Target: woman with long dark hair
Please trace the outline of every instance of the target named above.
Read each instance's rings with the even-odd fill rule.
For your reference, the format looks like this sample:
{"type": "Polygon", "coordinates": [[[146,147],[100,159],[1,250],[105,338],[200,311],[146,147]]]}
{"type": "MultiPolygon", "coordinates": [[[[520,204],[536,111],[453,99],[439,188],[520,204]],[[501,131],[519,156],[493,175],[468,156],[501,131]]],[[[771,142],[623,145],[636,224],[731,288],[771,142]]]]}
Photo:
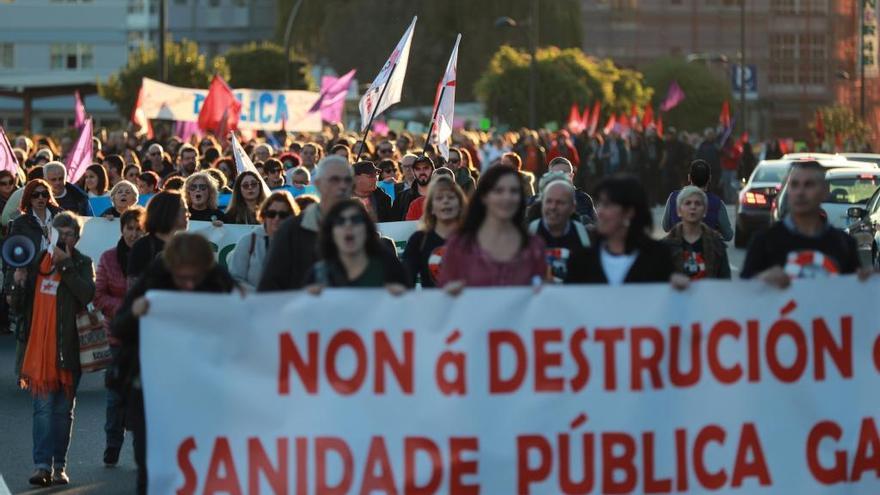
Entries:
{"type": "Polygon", "coordinates": [[[256,174],[249,171],[245,171],[238,175],[234,183],[232,195],[225,213],[225,223],[255,225],[259,224],[257,217],[257,211],[259,207],[269,194],[268,188],[264,186],[262,179],[256,174]]]}
{"type": "Polygon", "coordinates": [[[598,184],[594,197],[598,199],[596,230],[599,239],[593,246],[572,255],[569,261],[566,283],[579,284],[597,284],[620,285],[630,283],[672,282],[679,288],[687,284],[687,276],[683,281],[673,275],[674,270],[670,250],[662,243],[651,238],[650,233],[653,227],[653,219],[648,204],[647,193],[637,178],[627,175],[614,175],[604,179],[598,184]]]}
{"type": "Polygon", "coordinates": [[[109,188],[109,181],[106,169],[102,165],[96,164],[88,166],[82,178],[77,185],[87,193],[90,198],[105,196],[109,188]]]}
{"type": "Polygon", "coordinates": [[[540,238],[529,234],[524,223],[526,199],[518,171],[510,167],[494,166],[483,175],[470,202],[463,224],[457,233],[448,240],[437,283],[454,295],[466,286],[486,286],[539,285],[547,276],[547,266],[544,253],[544,243],[540,238]]]}
{"type": "Polygon", "coordinates": [[[307,289],[313,293],[319,293],[323,287],[386,287],[391,293],[398,294],[403,292],[409,284],[409,278],[403,266],[391,250],[383,245],[375,224],[361,202],[357,200],[343,200],[333,206],[322,221],[319,233],[319,248],[321,259],[312,268],[306,278],[307,289]]]}

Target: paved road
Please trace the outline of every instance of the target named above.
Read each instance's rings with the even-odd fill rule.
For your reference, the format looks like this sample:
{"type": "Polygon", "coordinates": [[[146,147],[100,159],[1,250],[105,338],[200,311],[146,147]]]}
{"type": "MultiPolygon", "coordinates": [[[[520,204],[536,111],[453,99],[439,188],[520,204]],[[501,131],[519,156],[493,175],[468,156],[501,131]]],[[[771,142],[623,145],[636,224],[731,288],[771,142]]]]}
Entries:
{"type": "MultiPolygon", "coordinates": [[[[31,403],[30,396],[16,389],[12,371],[14,356],[14,342],[11,336],[3,334],[0,338],[0,474],[5,480],[11,493],[32,493],[95,494],[129,494],[133,492],[135,470],[129,436],[126,440],[119,466],[111,469],[103,467],[102,460],[104,441],[105,394],[102,375],[85,375],[79,388],[74,426],[74,432],[69,455],[69,472],[72,484],[65,488],[34,490],[26,483],[32,470],[31,453],[31,403]]],[[[730,247],[729,252],[730,261],[736,277],[744,257],[744,251],[730,247]]],[[[4,495],[3,485],[0,483],[0,495],[4,495]]],[[[659,219],[660,211],[655,210],[655,218],[659,219]]],[[[662,232],[657,229],[654,236],[660,236],[662,232]]]]}

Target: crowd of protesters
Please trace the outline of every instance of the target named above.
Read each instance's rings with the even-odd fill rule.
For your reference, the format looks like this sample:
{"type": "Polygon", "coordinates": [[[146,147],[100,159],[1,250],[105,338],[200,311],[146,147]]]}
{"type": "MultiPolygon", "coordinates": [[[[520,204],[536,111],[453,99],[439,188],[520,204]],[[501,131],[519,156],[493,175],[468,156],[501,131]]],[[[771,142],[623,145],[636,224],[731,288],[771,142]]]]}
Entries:
{"type": "MultiPolygon", "coordinates": [[[[327,287],[381,287],[396,295],[416,287],[441,287],[453,297],[469,287],[530,286],[536,290],[548,283],[591,284],[666,283],[679,290],[699,290],[695,280],[731,278],[726,243],[733,234],[724,204],[727,184],[749,175],[757,160],[747,142],[720,146],[712,129],[699,138],[670,128],[660,137],[655,130],[572,136],[567,131],[457,132],[447,153],[406,132],[362,140],[334,124],[323,133],[275,135],[243,140],[258,172],[239,171],[226,138],[206,136],[186,142],[171,135],[148,140],[122,131],[98,134],[95,161],[78,184],[68,183],[63,151],[48,137],[17,136],[13,142],[21,173],[0,172],[0,196],[7,236],[21,234],[32,240],[39,253],[29,267],[4,269],[4,312],[18,343],[16,373],[22,387],[33,395],[34,470],[29,483],[40,486],[68,483],[67,458],[77,385],[81,376],[75,318],[90,303],[104,314],[115,360],[107,372],[106,447],[102,461],[109,466],[117,464],[126,428],[132,431],[140,494],[146,490],[146,430],[138,352],[139,318],[150,311],[145,292],[154,289],[207,292],[263,292],[304,289],[317,297],[327,287]],[[119,242],[98,259],[96,277],[93,261],[76,249],[84,217],[94,215],[88,199],[108,195],[112,206],[98,216],[120,220],[119,242]],[[255,226],[237,242],[227,267],[220,266],[206,238],[185,232],[191,220],[255,226]],[[377,223],[419,220],[400,257],[392,240],[382,236],[377,223]],[[666,201],[663,239],[654,239],[651,208],[666,201]],[[152,195],[145,209],[137,205],[139,195],[152,195]],[[218,197],[228,193],[229,204],[221,209],[218,197]]],[[[827,189],[821,167],[813,161],[794,165],[789,182],[791,215],[753,240],[741,275],[784,288],[794,275],[818,276],[815,266],[791,271],[789,254],[808,249],[823,253],[825,272],[869,274],[859,268],[854,241],[822,219],[820,204],[827,189]]]]}

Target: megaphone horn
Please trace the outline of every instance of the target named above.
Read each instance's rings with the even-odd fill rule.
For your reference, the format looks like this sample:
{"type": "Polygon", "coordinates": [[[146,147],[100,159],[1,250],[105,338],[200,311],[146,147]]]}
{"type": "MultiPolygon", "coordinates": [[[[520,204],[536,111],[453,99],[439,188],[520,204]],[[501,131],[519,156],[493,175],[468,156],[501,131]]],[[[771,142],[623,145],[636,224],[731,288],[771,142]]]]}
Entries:
{"type": "Polygon", "coordinates": [[[14,268],[19,268],[27,266],[32,262],[36,254],[36,249],[35,245],[31,239],[23,235],[14,235],[5,240],[0,251],[0,255],[7,266],[14,268]]]}

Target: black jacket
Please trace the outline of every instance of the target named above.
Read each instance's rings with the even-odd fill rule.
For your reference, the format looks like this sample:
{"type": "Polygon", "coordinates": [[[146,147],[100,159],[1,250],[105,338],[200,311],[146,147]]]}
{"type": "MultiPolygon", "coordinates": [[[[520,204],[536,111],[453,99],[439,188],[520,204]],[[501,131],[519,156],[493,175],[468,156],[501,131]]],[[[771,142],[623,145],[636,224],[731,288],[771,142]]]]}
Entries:
{"type": "Polygon", "coordinates": [[[313,204],[306,208],[301,215],[287,219],[280,226],[270,245],[262,278],[258,286],[258,292],[267,292],[300,289],[310,269],[318,259],[318,248],[317,241],[320,222],[320,212],[319,205],[313,204]]]}
{"type": "Polygon", "coordinates": [[[56,198],[56,200],[62,210],[67,210],[82,216],[93,216],[93,212],[91,206],[88,195],[75,185],[69,183],[65,185],[66,193],[62,198],[56,198]]]}
{"type": "Polygon", "coordinates": [[[395,208],[397,215],[396,221],[404,221],[410,205],[414,200],[421,196],[418,190],[418,185],[415,181],[410,188],[403,191],[396,200],[395,208]]]}
{"type": "MultiPolygon", "coordinates": [[[[704,224],[701,224],[702,234],[700,240],[706,272],[706,278],[715,279],[731,279],[731,272],[726,245],[718,233],[704,224]]],[[[676,273],[684,273],[683,224],[678,223],[662,241],[670,250],[676,273]]]]}
{"type": "MultiPolygon", "coordinates": [[[[304,284],[322,283],[330,287],[347,287],[351,285],[344,268],[339,262],[319,260],[312,266],[307,275],[304,284]]],[[[408,286],[413,285],[405,267],[399,260],[395,252],[384,243],[382,243],[383,251],[377,259],[382,263],[384,284],[396,283],[408,286]]]]}
{"type": "Polygon", "coordinates": [[[380,188],[378,188],[372,193],[370,198],[373,210],[376,215],[376,222],[390,222],[397,221],[399,215],[393,207],[391,197],[380,188]]]}
{"type": "MultiPolygon", "coordinates": [[[[38,221],[32,214],[28,212],[11,220],[9,224],[7,239],[12,236],[17,235],[23,235],[33,242],[37,252],[40,252],[43,235],[43,230],[38,221]]],[[[4,288],[8,291],[12,283],[12,269],[4,264],[4,288]]],[[[59,209],[50,206],[48,209],[53,217],[59,213],[59,209]]]]}
{"type": "MultiPolygon", "coordinates": [[[[673,273],[673,265],[671,255],[668,248],[661,242],[650,239],[645,239],[639,248],[638,256],[624,279],[624,283],[667,283],[673,273]]],[[[573,254],[569,260],[566,283],[571,284],[609,284],[601,263],[600,256],[601,242],[596,245],[573,254]]]]}

